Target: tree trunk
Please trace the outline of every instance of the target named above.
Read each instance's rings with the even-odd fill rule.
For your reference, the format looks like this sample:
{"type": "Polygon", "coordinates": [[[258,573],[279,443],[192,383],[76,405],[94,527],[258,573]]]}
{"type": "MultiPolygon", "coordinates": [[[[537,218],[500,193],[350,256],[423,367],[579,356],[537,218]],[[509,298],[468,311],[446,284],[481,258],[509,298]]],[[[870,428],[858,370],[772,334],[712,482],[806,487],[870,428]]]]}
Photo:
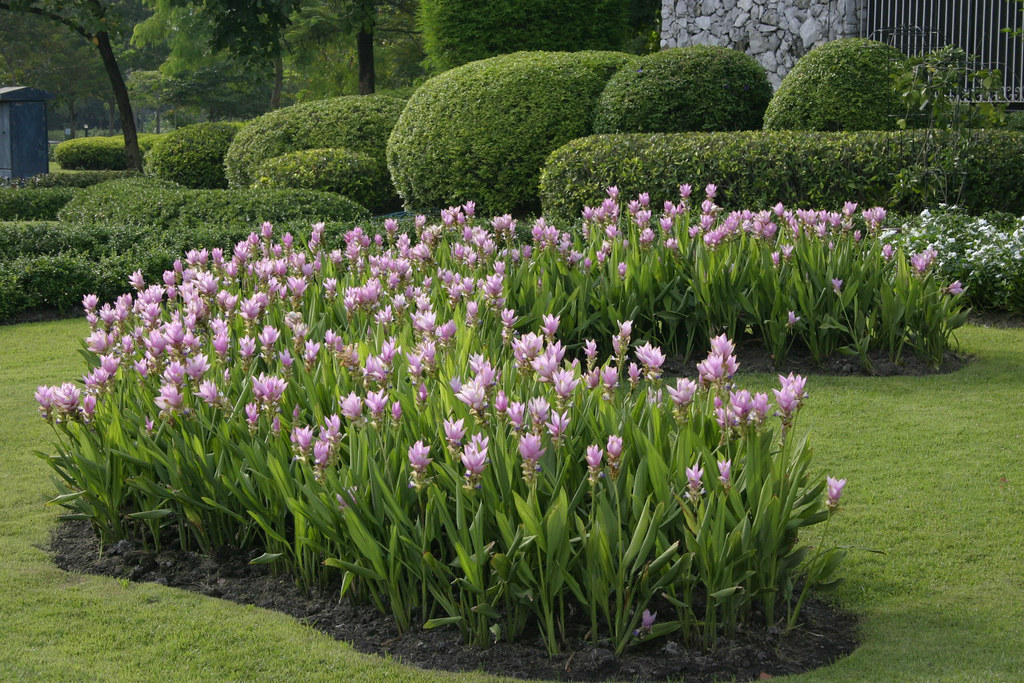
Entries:
{"type": "Polygon", "coordinates": [[[273,87],[271,96],[270,107],[272,111],[280,107],[280,102],[283,83],[283,59],[282,55],[278,54],[275,59],[274,66],[275,71],[273,87]]]}
{"type": "Polygon", "coordinates": [[[76,137],[76,132],[77,126],[76,115],[75,100],[73,97],[68,99],[68,104],[70,123],[70,138],[73,139],[76,137]]]}
{"type": "Polygon", "coordinates": [[[371,19],[368,25],[362,26],[357,34],[357,54],[359,77],[359,94],[363,95],[374,94],[375,88],[374,45],[374,21],[371,19]]]}
{"type": "Polygon", "coordinates": [[[156,128],[155,132],[160,135],[161,131],[161,109],[158,105],[156,108],[156,119],[155,124],[156,128]]]}
{"type": "Polygon", "coordinates": [[[142,161],[130,99],[123,79],[106,32],[98,32],[95,36],[95,42],[101,54],[112,88],[114,97],[119,111],[125,144],[125,154],[127,169],[142,172],[142,161]]]}

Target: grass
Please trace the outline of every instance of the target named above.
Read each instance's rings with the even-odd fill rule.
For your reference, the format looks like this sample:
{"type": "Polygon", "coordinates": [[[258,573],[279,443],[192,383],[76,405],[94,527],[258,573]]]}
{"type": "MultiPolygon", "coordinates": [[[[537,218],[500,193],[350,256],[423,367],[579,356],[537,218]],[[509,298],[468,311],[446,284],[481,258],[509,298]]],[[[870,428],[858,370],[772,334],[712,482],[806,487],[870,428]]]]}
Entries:
{"type": "MultiPolygon", "coordinates": [[[[1024,663],[1024,469],[1024,402],[1024,331],[969,327],[961,333],[962,346],[978,359],[957,373],[924,377],[868,378],[813,377],[809,383],[811,398],[798,426],[811,431],[818,471],[849,478],[842,514],[834,519],[831,534],[840,542],[885,552],[852,551],[842,571],[848,580],[835,595],[842,605],[861,616],[862,646],[851,656],[827,668],[790,679],[796,681],[910,681],[1019,680],[1024,663]]],[[[113,579],[69,574],[54,568],[43,549],[58,512],[42,505],[50,490],[47,467],[31,453],[49,443],[49,427],[37,418],[31,393],[39,383],[54,384],[83,374],[75,349],[87,326],[79,320],[0,327],[0,387],[0,522],[0,680],[367,680],[434,681],[496,679],[477,674],[429,673],[360,653],[284,615],[150,584],[131,584],[113,579]]],[[[769,376],[747,376],[744,382],[768,385],[769,376]]]]}

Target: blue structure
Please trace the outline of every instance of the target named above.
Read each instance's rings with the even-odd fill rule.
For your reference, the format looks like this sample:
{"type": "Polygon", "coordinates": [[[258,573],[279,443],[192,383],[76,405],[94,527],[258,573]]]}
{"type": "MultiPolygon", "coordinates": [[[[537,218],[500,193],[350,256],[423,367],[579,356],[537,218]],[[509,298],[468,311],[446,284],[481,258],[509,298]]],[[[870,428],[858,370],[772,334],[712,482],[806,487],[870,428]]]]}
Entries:
{"type": "Polygon", "coordinates": [[[46,100],[53,99],[54,95],[41,90],[27,87],[0,87],[0,179],[22,178],[49,172],[48,155],[46,100]]]}

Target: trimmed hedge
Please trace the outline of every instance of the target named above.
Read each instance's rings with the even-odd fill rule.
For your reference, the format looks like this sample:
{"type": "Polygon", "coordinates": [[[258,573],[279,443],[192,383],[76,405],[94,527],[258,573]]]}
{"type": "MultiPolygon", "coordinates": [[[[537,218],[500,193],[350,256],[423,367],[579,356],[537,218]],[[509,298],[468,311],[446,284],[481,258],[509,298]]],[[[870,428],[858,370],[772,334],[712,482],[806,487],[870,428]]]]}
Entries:
{"type": "MultiPolygon", "coordinates": [[[[60,164],[63,169],[74,170],[126,170],[126,162],[124,151],[124,140],[122,136],[113,136],[109,137],[96,137],[76,138],[59,143],[53,150],[54,160],[60,164]]],[[[164,134],[138,134],[139,149],[144,155],[164,134]]]]}
{"type": "Polygon", "coordinates": [[[176,221],[179,226],[194,226],[204,224],[211,224],[227,228],[257,227],[264,221],[275,223],[306,221],[306,225],[320,221],[353,221],[368,218],[370,214],[363,206],[341,195],[317,191],[273,188],[222,190],[196,190],[188,192],[188,197],[176,221]]]}
{"type": "Polygon", "coordinates": [[[223,122],[206,122],[179,128],[166,135],[153,146],[146,158],[148,170],[161,179],[169,180],[190,188],[212,189],[226,188],[228,184],[224,169],[224,158],[233,139],[243,124],[223,122]]]}
{"type": "Polygon", "coordinates": [[[592,132],[593,110],[610,76],[632,57],[623,53],[603,52],[553,53],[525,52],[472,62],[430,79],[414,93],[391,135],[387,150],[388,165],[394,182],[408,209],[422,210],[438,209],[471,200],[483,211],[494,214],[536,212],[539,208],[538,183],[540,170],[548,154],[561,145],[592,132]]]}
{"type": "Polygon", "coordinates": [[[0,187],[69,188],[83,188],[111,180],[127,178],[139,175],[134,171],[63,171],[41,174],[30,177],[10,180],[0,180],[0,187]]]}
{"type": "Polygon", "coordinates": [[[752,57],[736,50],[718,46],[696,45],[687,47],[668,49],[640,57],[618,71],[609,81],[597,105],[594,127],[595,133],[638,133],[747,130],[761,129],[765,110],[772,96],[772,90],[765,69],[752,57]]]}
{"type": "Polygon", "coordinates": [[[335,193],[356,198],[371,211],[378,214],[393,211],[401,206],[392,183],[384,160],[360,153],[337,148],[302,150],[285,154],[263,162],[257,169],[258,184],[286,188],[315,190],[335,193]]]}
{"type": "Polygon", "coordinates": [[[291,152],[308,149],[341,148],[365,154],[383,161],[388,137],[405,105],[403,100],[381,94],[362,96],[347,96],[300,104],[273,111],[248,122],[233,140],[225,157],[226,175],[231,187],[249,187],[258,180],[257,168],[265,161],[291,152]]]}
{"type": "Polygon", "coordinates": [[[0,189],[0,221],[35,220],[54,220],[59,210],[72,199],[78,190],[74,188],[56,187],[43,188],[37,187],[25,187],[23,188],[6,188],[0,189]]]}
{"type": "Polygon", "coordinates": [[[366,209],[352,200],[333,194],[304,190],[270,189],[214,190],[191,190],[168,182],[144,178],[108,182],[83,190],[59,212],[58,219],[67,223],[142,226],[157,230],[194,226],[211,223],[223,228],[252,228],[264,221],[278,222],[285,221],[356,220],[368,217],[366,209]]]}
{"type": "MultiPolygon", "coordinates": [[[[551,153],[541,178],[541,193],[545,216],[558,221],[578,221],[584,205],[597,205],[606,197],[605,188],[615,184],[626,199],[648,191],[653,205],[660,207],[664,200],[679,201],[679,184],[692,183],[698,196],[706,183],[717,183],[719,190],[716,201],[726,208],[768,208],[779,202],[792,207],[841,207],[844,201],[858,201],[862,206],[881,205],[897,211],[920,211],[920,199],[915,195],[892,197],[893,177],[918,157],[927,135],[938,136],[930,143],[941,148],[946,133],[925,131],[828,133],[822,132],[773,132],[755,131],[726,133],[642,134],[599,135],[573,141],[551,153]]],[[[965,164],[966,180],[963,207],[973,214],[996,210],[1024,214],[1024,133],[989,130],[970,131],[970,154],[965,164]]]]}
{"type": "Polygon", "coordinates": [[[519,51],[568,51],[621,49],[629,33],[628,12],[629,3],[623,0],[502,0],[498,2],[481,2],[477,0],[420,0],[419,24],[429,62],[438,70],[445,70],[478,60],[519,51]]]}
{"type": "Polygon", "coordinates": [[[857,38],[847,38],[821,44],[803,56],[786,76],[768,106],[764,119],[764,128],[768,130],[814,130],[819,131],[894,130],[906,110],[894,88],[893,77],[904,69],[906,57],[898,50],[879,42],[857,38]]]}

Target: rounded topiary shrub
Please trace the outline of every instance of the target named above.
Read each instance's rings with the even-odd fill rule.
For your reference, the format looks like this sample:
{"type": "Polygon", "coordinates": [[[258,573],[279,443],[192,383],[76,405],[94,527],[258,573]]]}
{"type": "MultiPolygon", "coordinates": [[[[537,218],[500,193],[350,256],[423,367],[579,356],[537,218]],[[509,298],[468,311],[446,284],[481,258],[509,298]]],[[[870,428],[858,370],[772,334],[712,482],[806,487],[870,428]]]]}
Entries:
{"type": "MultiPolygon", "coordinates": [[[[64,170],[126,170],[125,148],[123,136],[110,136],[108,137],[89,137],[67,140],[56,145],[53,151],[54,159],[64,170]]],[[[149,134],[139,133],[137,137],[141,153],[145,156],[154,144],[163,138],[165,134],[149,134]]]]}
{"type": "Polygon", "coordinates": [[[670,49],[643,56],[619,70],[609,81],[599,101],[595,115],[595,133],[719,131],[760,129],[766,107],[773,94],[765,69],[751,57],[739,51],[719,46],[697,45],[670,49]]]}
{"type": "Polygon", "coordinates": [[[400,202],[392,185],[385,162],[369,155],[344,149],[311,149],[288,153],[263,162],[256,171],[256,184],[290,188],[316,190],[336,193],[355,199],[374,213],[384,213],[398,208],[400,202]]]}
{"type": "Polygon", "coordinates": [[[385,95],[347,96],[300,104],[274,111],[252,120],[235,136],[225,158],[225,171],[231,187],[249,187],[257,181],[256,170],[263,162],[290,152],[308,149],[342,148],[365,154],[383,161],[388,137],[405,105],[403,100],[385,95]]]}
{"type": "Polygon", "coordinates": [[[825,43],[814,48],[798,61],[785,78],[769,104],[765,114],[764,127],[770,130],[794,129],[828,131],[859,130],[894,130],[904,109],[894,86],[893,76],[903,69],[905,58],[899,50],[875,41],[864,39],[848,38],[825,43]]]}
{"type": "Polygon", "coordinates": [[[93,137],[91,138],[78,138],[67,140],[56,145],[53,151],[55,161],[64,169],[83,170],[122,170],[126,168],[126,160],[124,154],[124,142],[122,137],[93,137]]]}
{"type": "Polygon", "coordinates": [[[609,78],[631,56],[613,52],[588,52],[566,53],[524,52],[473,62],[441,74],[425,83],[411,97],[388,142],[387,156],[391,177],[407,208],[419,210],[437,209],[472,200],[486,213],[525,213],[539,210],[538,179],[547,154],[568,141],[591,133],[594,107],[609,78]]]}
{"type": "Polygon", "coordinates": [[[242,124],[222,122],[206,122],[180,128],[166,135],[154,145],[146,157],[148,170],[158,177],[192,188],[214,189],[227,187],[227,180],[224,171],[224,156],[242,124]]]}

